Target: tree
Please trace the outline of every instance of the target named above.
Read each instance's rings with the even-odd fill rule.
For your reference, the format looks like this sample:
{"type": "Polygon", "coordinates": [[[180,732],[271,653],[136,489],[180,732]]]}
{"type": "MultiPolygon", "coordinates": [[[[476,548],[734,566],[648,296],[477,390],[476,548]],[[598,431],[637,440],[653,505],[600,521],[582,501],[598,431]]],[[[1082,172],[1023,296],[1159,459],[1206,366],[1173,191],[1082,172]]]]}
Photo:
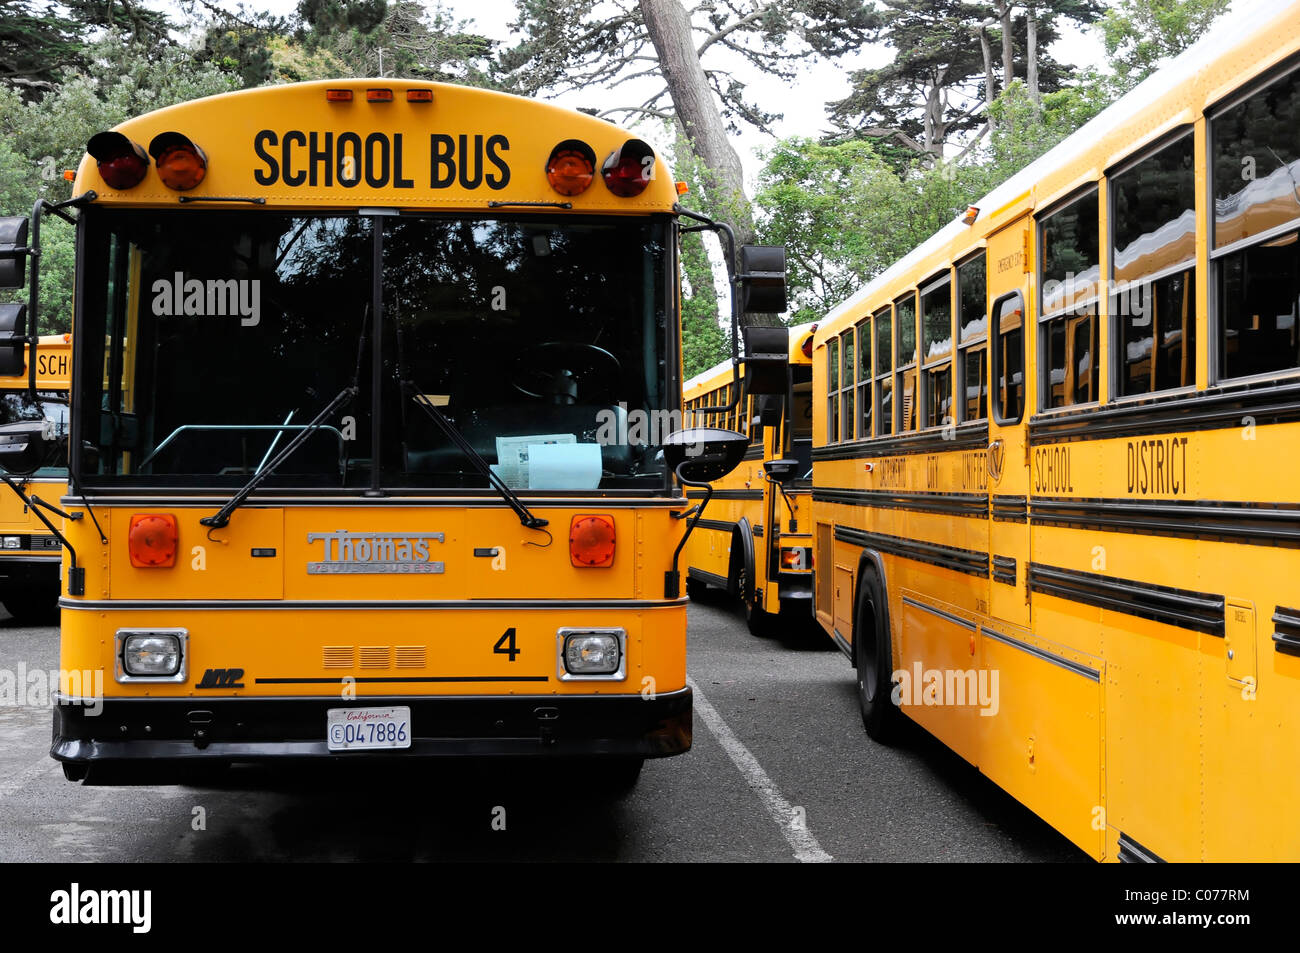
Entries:
{"type": "Polygon", "coordinates": [[[708,176],[697,184],[708,211],[733,226],[738,243],[752,242],[755,234],[740,162],[727,136],[742,121],[765,131],[774,117],[746,99],[744,83],[729,70],[738,62],[794,82],[799,64],[814,56],[839,56],[864,39],[873,16],[860,0],[763,0],[751,5],[729,0],[697,6],[689,13],[678,0],[616,0],[596,5],[587,0],[519,0],[519,18],[512,26],[525,38],[501,57],[501,77],[507,87],[527,95],[599,88],[634,88],[638,80],[649,87],[634,100],[590,110],[599,116],[677,118],[693,150],[708,168],[708,176]]]}
{"type": "Polygon", "coordinates": [[[1231,0],[1119,0],[1100,21],[1107,53],[1115,74],[1114,82],[1119,92],[1127,92],[1148,76],[1164,60],[1180,53],[1205,34],[1211,23],[1229,7],[1231,0]]]}
{"type": "Polygon", "coordinates": [[[58,11],[52,2],[38,9],[34,0],[7,0],[0,9],[0,82],[10,88],[19,89],[29,99],[53,89],[63,70],[83,64],[83,45],[76,22],[58,11]]]}

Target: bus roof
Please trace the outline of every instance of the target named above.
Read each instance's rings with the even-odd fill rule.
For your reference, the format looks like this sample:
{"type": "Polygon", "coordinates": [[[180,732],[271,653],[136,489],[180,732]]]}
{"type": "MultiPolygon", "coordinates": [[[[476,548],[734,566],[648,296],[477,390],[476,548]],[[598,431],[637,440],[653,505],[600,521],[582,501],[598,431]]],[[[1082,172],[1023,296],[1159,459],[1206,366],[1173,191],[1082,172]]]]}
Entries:
{"type": "Polygon", "coordinates": [[[361,207],[460,210],[488,209],[490,203],[504,203],[504,211],[550,211],[563,203],[576,212],[626,213],[671,212],[678,195],[663,157],[655,155],[651,182],[638,197],[621,197],[611,192],[599,175],[602,162],[635,137],[607,121],[546,103],[473,87],[395,79],[344,79],[265,87],[222,94],[164,108],[127,121],[113,128],[147,150],[156,135],[177,132],[203,149],[208,172],[194,189],[181,193],[164,186],[152,161],[143,181],[128,190],[114,190],[102,179],[95,159],[84,155],[76,176],[75,194],[94,189],[98,204],[168,206],[220,197],[228,201],[203,208],[241,207],[240,198],[271,208],[336,208],[361,207]],[[549,184],[545,170],[553,149],[575,139],[593,152],[597,175],[581,195],[562,196],[549,184]],[[389,90],[392,101],[372,102],[367,91],[389,90]],[[407,101],[412,91],[432,96],[430,101],[407,101]],[[342,91],[350,100],[326,99],[329,90],[342,91]]]}

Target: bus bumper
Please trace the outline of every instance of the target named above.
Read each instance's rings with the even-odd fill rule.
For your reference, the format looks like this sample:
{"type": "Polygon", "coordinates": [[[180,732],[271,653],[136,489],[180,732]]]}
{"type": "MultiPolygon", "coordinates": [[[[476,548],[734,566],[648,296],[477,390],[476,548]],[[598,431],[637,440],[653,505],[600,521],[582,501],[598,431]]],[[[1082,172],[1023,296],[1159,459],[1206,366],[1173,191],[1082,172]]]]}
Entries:
{"type": "Polygon", "coordinates": [[[440,697],[434,696],[363,697],[348,704],[337,698],[181,698],[107,699],[91,704],[79,699],[56,697],[51,756],[69,767],[111,764],[122,767],[147,763],[250,762],[284,759],[399,759],[453,756],[519,757],[665,757],[688,752],[692,739],[692,691],[688,688],[656,695],[440,697]],[[325,734],[329,709],[409,706],[413,736],[410,748],[341,752],[328,749],[325,734]]]}

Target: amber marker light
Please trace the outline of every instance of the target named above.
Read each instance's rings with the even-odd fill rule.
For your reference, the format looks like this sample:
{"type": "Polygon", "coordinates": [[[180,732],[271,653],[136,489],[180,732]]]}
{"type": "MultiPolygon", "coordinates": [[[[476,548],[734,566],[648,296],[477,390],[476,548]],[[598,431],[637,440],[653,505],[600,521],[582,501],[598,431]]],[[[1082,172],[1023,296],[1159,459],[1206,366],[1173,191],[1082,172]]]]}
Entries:
{"type": "Polygon", "coordinates": [[[383,103],[392,102],[394,97],[392,89],[382,88],[367,89],[366,94],[367,101],[373,103],[383,103]]]}
{"type": "Polygon", "coordinates": [[[559,194],[570,197],[580,195],[589,188],[594,178],[596,156],[591,147],[580,140],[570,139],[558,143],[551,152],[546,164],[546,173],[549,184],[559,194]]]}
{"type": "Polygon", "coordinates": [[[154,157],[159,176],[168,188],[178,191],[187,191],[201,183],[206,175],[207,164],[206,155],[200,147],[182,134],[175,132],[164,132],[154,137],[149,146],[149,154],[154,157]]]}
{"type": "Polygon", "coordinates": [[[969,226],[973,224],[976,220],[980,211],[978,207],[974,206],[969,206],[961,219],[962,223],[969,226]]]}
{"type": "Polygon", "coordinates": [[[178,541],[178,528],[175,516],[171,514],[136,514],[131,517],[128,534],[128,550],[132,566],[138,568],[168,568],[175,565],[178,541]]]}
{"type": "Polygon", "coordinates": [[[432,103],[434,99],[433,89],[408,89],[406,92],[406,98],[408,102],[419,103],[432,103]]]}
{"type": "Polygon", "coordinates": [[[352,102],[353,98],[353,92],[349,89],[330,88],[326,90],[326,96],[327,102],[343,103],[344,102],[352,102]]]}
{"type": "Polygon", "coordinates": [[[615,527],[612,518],[606,515],[582,515],[572,517],[570,532],[570,552],[572,565],[581,568],[606,568],[612,566],[615,553],[615,527]]]}

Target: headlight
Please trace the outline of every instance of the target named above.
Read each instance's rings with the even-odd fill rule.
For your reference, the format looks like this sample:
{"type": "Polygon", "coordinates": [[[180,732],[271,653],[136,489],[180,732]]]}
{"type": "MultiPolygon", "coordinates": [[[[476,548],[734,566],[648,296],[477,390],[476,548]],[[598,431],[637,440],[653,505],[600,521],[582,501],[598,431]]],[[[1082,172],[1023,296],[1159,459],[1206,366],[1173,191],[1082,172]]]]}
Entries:
{"type": "Polygon", "coordinates": [[[559,676],[561,680],[584,679],[620,680],[625,677],[625,654],[626,634],[623,629],[560,629],[559,634],[559,676]]]}
{"type": "Polygon", "coordinates": [[[21,549],[21,539],[17,536],[3,536],[3,549],[21,549]]]}
{"type": "Polygon", "coordinates": [[[183,681],[185,677],[184,667],[186,634],[185,630],[119,630],[117,634],[119,669],[119,677],[167,681],[183,681]]]}

